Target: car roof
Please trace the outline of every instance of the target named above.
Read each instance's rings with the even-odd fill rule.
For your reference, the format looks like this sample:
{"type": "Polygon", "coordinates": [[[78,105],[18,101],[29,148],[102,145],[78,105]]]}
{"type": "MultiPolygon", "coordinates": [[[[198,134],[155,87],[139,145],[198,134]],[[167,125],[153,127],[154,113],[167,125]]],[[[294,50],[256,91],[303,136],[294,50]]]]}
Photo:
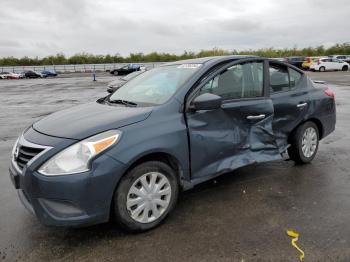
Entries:
{"type": "Polygon", "coordinates": [[[162,66],[174,65],[179,64],[204,64],[209,62],[213,62],[213,63],[221,61],[230,60],[240,59],[249,58],[257,58],[257,56],[241,55],[231,55],[227,56],[215,56],[198,58],[182,60],[177,61],[163,64],[162,66]]]}

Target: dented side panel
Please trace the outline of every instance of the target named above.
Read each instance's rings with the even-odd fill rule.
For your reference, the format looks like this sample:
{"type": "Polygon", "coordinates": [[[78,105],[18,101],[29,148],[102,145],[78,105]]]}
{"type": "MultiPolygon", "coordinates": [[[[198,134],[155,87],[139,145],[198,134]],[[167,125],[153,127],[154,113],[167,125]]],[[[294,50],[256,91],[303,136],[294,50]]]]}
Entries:
{"type": "Polygon", "coordinates": [[[221,109],[209,111],[200,111],[187,113],[187,119],[190,141],[192,178],[193,182],[200,182],[224,173],[249,164],[274,160],[281,158],[280,151],[276,143],[272,127],[272,123],[274,115],[273,103],[270,99],[263,98],[256,100],[224,102],[221,109]],[[247,116],[265,115],[262,119],[248,120],[247,116]]]}

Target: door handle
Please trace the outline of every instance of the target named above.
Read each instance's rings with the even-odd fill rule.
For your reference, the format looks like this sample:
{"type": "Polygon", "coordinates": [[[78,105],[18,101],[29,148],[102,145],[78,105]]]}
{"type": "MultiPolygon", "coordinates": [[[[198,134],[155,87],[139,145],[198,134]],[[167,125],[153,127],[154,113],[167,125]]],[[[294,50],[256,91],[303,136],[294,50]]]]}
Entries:
{"type": "Polygon", "coordinates": [[[265,118],[265,114],[262,114],[258,115],[251,115],[247,116],[247,119],[250,120],[257,120],[265,118]]]}
{"type": "Polygon", "coordinates": [[[306,101],[305,103],[301,103],[297,104],[297,107],[300,108],[307,106],[307,105],[306,101]]]}

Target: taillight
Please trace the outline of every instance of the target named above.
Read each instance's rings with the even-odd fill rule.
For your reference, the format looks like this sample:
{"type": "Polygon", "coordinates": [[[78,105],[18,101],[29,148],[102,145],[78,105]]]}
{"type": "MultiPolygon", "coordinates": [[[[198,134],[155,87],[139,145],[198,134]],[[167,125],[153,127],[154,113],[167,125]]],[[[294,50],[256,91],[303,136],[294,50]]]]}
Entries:
{"type": "Polygon", "coordinates": [[[333,98],[334,99],[335,99],[335,95],[334,91],[329,88],[328,88],[324,90],[324,93],[328,96],[333,98]]]}

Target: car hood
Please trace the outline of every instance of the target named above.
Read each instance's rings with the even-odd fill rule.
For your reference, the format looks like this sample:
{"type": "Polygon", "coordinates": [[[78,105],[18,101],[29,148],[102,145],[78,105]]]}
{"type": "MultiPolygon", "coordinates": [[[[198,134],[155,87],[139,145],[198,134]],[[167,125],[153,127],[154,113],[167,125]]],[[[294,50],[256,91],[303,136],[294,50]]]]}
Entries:
{"type": "Polygon", "coordinates": [[[152,113],[152,107],[131,107],[108,105],[95,102],[74,107],[54,113],[33,124],[33,128],[37,131],[47,135],[58,137],[81,140],[85,138],[110,129],[115,129],[145,120],[152,113]]]}

